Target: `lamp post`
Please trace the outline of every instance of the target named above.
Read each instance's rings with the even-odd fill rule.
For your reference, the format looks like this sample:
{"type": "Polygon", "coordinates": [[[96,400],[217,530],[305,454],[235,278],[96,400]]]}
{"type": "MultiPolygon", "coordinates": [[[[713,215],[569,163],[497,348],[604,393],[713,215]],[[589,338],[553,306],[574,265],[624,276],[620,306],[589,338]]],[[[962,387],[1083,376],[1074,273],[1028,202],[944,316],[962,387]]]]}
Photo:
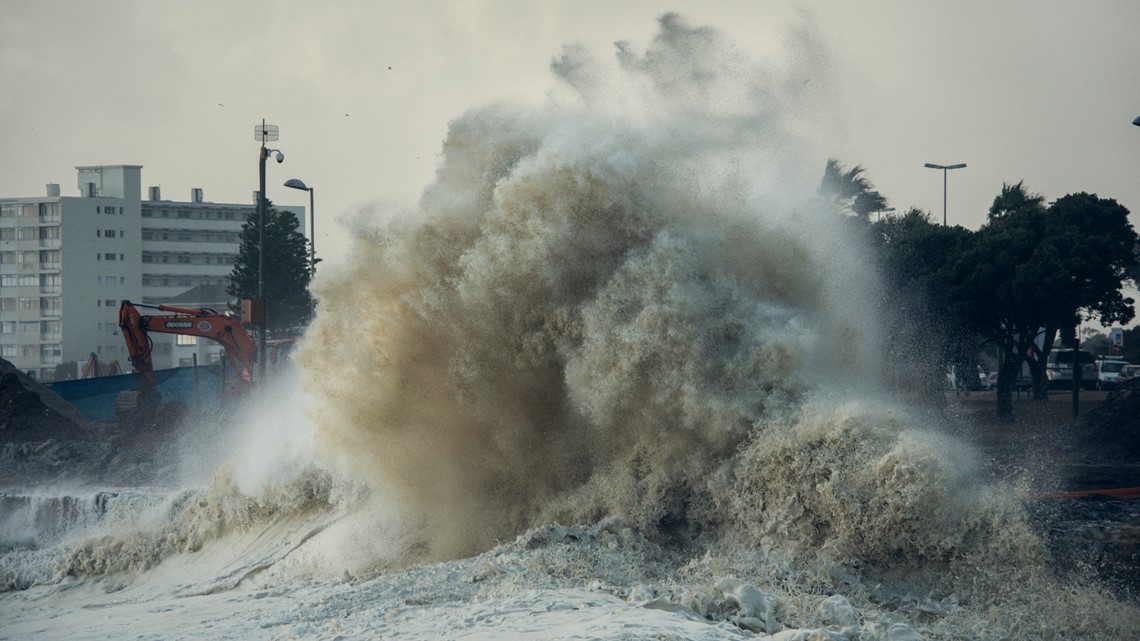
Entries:
{"type": "Polygon", "coordinates": [[[964,168],[968,165],[962,163],[951,165],[942,165],[930,163],[925,163],[923,167],[942,170],[944,175],[944,220],[943,222],[944,228],[947,224],[947,216],[946,212],[947,206],[947,174],[949,170],[964,168]]]}
{"type": "MultiPolygon", "coordinates": [[[[289,179],[284,184],[285,187],[308,191],[310,196],[310,205],[309,209],[310,217],[309,231],[310,241],[310,275],[315,274],[315,220],[314,197],[315,188],[309,187],[302,181],[298,179],[289,179]]],[[[310,296],[311,300],[310,309],[310,322],[315,316],[315,300],[310,296]]]]}
{"type": "Polygon", "coordinates": [[[266,175],[265,164],[269,154],[273,153],[277,162],[282,163],[284,159],[284,155],[280,150],[270,149],[265,146],[265,141],[274,141],[278,139],[278,127],[274,125],[266,125],[263,119],[263,123],[255,128],[255,139],[261,142],[259,161],[258,222],[258,298],[260,309],[260,319],[261,329],[259,333],[258,350],[258,384],[264,384],[266,380],[266,345],[267,321],[265,313],[264,280],[265,243],[266,175]]]}

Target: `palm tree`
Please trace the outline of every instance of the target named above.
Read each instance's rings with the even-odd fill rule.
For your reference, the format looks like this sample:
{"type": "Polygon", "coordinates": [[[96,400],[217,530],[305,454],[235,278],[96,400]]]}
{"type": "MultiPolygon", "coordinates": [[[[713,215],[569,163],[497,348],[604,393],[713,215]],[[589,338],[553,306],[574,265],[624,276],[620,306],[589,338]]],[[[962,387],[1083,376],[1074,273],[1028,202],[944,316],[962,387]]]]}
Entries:
{"type": "Polygon", "coordinates": [[[834,211],[847,215],[853,215],[867,221],[871,213],[884,210],[887,204],[887,199],[877,192],[870,180],[863,175],[865,169],[859,164],[847,171],[835,158],[828,160],[818,193],[834,211]]]}
{"type": "Polygon", "coordinates": [[[1045,210],[1045,199],[1043,195],[1027,193],[1022,180],[1013,185],[1003,182],[1001,193],[994,200],[988,213],[988,219],[992,221],[1006,216],[1015,212],[1038,213],[1043,214],[1045,210]]]}

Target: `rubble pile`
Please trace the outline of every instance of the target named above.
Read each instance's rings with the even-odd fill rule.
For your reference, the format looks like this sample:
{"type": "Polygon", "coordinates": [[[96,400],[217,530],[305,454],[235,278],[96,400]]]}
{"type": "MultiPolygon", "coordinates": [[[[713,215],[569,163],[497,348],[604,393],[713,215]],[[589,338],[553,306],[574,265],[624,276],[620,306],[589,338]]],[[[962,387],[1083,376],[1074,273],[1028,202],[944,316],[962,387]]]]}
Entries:
{"type": "Polygon", "coordinates": [[[10,362],[0,359],[0,443],[21,443],[50,440],[88,440],[94,436],[91,426],[77,410],[53,392],[14,367],[10,362]]]}
{"type": "Polygon", "coordinates": [[[1082,416],[1076,432],[1083,442],[1081,448],[1087,461],[1103,463],[1131,463],[1140,464],[1140,378],[1134,378],[1121,385],[1107,396],[1103,405],[1082,416]]]}

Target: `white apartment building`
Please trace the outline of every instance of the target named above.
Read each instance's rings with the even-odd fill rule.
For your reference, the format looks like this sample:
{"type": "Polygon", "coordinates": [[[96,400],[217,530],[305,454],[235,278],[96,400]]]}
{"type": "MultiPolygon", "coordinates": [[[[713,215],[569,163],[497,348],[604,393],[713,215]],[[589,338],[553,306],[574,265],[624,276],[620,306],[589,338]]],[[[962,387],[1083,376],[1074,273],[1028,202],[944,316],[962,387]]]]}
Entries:
{"type": "MultiPolygon", "coordinates": [[[[209,306],[224,312],[226,300],[203,300],[190,304],[194,292],[211,292],[213,299],[228,285],[228,278],[238,252],[240,228],[256,205],[205,203],[201,189],[192,189],[188,202],[162,200],[159,187],[149,187],[147,201],[141,198],[141,166],[135,165],[77,167],[79,197],[61,197],[58,184],[49,184],[43,197],[0,198],[0,356],[41,380],[54,380],[58,365],[75,361],[81,366],[94,353],[104,364],[116,359],[124,371],[130,371],[125,344],[118,332],[118,309],[122,299],[157,304],[176,298],[181,306],[209,306]]],[[[220,345],[193,337],[153,333],[152,361],[157,369],[219,360],[220,345]]],[[[304,207],[277,207],[304,219],[304,207]]]]}

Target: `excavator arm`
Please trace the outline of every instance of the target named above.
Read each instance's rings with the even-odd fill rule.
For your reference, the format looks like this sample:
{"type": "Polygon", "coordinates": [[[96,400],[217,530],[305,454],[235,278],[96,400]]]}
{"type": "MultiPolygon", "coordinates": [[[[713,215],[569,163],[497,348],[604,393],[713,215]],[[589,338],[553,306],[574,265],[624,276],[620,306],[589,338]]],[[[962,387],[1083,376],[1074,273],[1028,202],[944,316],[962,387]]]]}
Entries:
{"type": "Polygon", "coordinates": [[[238,375],[230,391],[232,396],[241,396],[252,386],[252,378],[257,346],[237,321],[213,310],[137,303],[125,299],[120,306],[119,325],[128,349],[130,361],[139,380],[138,401],[126,401],[127,405],[157,405],[159,399],[151,356],[152,344],[150,333],[161,333],[196,336],[212,340],[224,346],[229,367],[238,375]],[[144,315],[139,308],[158,310],[164,314],[144,315]]]}

